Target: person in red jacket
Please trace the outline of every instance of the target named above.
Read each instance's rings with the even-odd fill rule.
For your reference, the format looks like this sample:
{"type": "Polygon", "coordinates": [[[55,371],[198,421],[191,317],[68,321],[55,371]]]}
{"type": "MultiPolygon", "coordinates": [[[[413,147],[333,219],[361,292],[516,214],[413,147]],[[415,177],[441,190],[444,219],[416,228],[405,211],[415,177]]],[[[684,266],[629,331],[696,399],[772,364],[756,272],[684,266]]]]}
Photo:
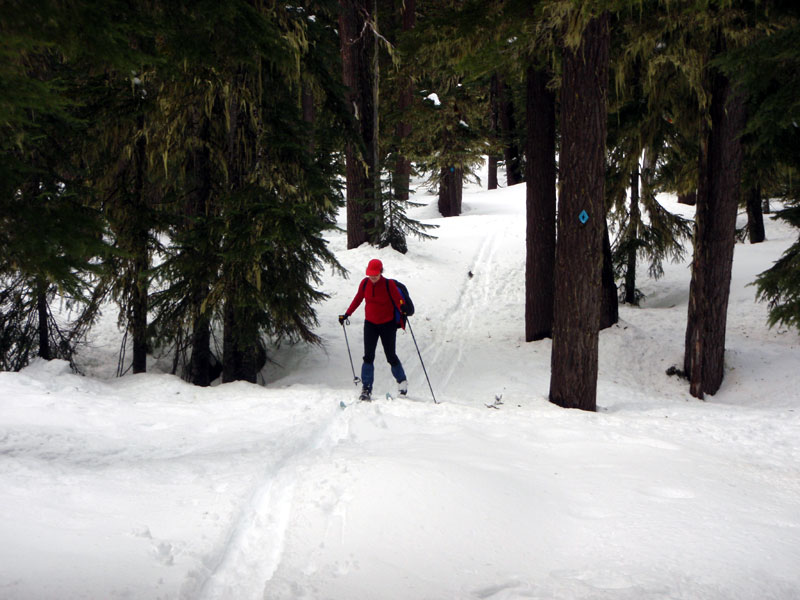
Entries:
{"type": "Polygon", "coordinates": [[[396,336],[397,328],[394,317],[395,306],[403,313],[403,299],[394,281],[385,279],[382,275],[383,265],[379,259],[371,259],[366,270],[367,277],[360,282],[357,293],[346,312],[338,317],[341,325],[350,317],[363,301],[365,301],[364,344],[364,353],[361,374],[362,387],[361,400],[370,400],[374,376],[374,360],[378,339],[381,340],[386,358],[391,367],[391,371],[398,384],[399,393],[404,396],[407,392],[407,379],[401,363],[396,354],[396,336]]]}

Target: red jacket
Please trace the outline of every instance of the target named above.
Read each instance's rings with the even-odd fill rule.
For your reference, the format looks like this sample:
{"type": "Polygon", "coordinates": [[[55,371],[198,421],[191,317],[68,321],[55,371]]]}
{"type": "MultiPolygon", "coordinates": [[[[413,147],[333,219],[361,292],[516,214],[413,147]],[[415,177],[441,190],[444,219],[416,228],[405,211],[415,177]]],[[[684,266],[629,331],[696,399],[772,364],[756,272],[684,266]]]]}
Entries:
{"type": "Polygon", "coordinates": [[[364,299],[366,301],[366,320],[375,324],[383,324],[394,320],[394,306],[400,309],[403,302],[402,297],[394,281],[387,280],[382,276],[374,285],[368,278],[364,278],[359,285],[358,291],[346,313],[351,316],[364,299]]]}

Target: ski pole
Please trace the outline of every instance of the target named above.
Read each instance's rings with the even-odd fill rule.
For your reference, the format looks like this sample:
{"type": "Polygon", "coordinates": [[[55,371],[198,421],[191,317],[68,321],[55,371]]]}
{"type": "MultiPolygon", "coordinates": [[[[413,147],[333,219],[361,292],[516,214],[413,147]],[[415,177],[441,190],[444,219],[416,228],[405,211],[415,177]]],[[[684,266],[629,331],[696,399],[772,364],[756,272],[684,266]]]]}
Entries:
{"type": "Polygon", "coordinates": [[[348,337],[346,331],[346,324],[349,324],[349,319],[342,322],[342,325],[345,337],[347,347],[348,355],[350,362],[353,375],[353,381],[356,386],[361,382],[360,378],[355,375],[355,372],[351,354],[348,337]]]}
{"type": "Polygon", "coordinates": [[[428,374],[423,361],[415,336],[413,332],[413,328],[411,327],[410,320],[406,316],[406,322],[409,328],[411,334],[420,359],[424,374],[425,374],[434,402],[438,404],[438,402],[435,397],[428,374]]]}

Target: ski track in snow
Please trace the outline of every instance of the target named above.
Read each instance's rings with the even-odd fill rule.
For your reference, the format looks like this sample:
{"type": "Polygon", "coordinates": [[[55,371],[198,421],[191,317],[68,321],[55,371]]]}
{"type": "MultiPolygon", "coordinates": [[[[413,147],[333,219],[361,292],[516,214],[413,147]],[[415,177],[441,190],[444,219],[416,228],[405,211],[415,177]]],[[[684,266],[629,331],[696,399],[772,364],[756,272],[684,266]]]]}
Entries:
{"type": "Polygon", "coordinates": [[[287,529],[291,523],[293,498],[297,478],[305,463],[320,460],[319,454],[329,454],[339,441],[347,436],[349,416],[342,416],[339,407],[332,407],[312,428],[301,444],[289,446],[286,453],[277,460],[263,476],[241,508],[240,512],[228,530],[228,535],[219,551],[203,560],[208,571],[193,574],[183,587],[180,597],[184,600],[207,600],[262,597],[265,586],[277,569],[282,559],[287,529]]]}
{"type": "MultiPolygon", "coordinates": [[[[438,374],[437,383],[443,393],[447,393],[447,388],[457,370],[462,364],[465,353],[469,348],[468,343],[476,316],[482,313],[481,307],[493,305],[492,299],[502,298],[506,289],[517,275],[508,273],[517,267],[510,268],[505,262],[497,259],[498,251],[503,243],[509,243],[509,232],[490,227],[474,255],[469,267],[472,277],[465,277],[457,294],[455,304],[437,321],[440,325],[433,329],[432,341],[423,349],[423,356],[431,356],[432,371],[438,374]]],[[[499,253],[504,258],[505,253],[499,253]]]]}

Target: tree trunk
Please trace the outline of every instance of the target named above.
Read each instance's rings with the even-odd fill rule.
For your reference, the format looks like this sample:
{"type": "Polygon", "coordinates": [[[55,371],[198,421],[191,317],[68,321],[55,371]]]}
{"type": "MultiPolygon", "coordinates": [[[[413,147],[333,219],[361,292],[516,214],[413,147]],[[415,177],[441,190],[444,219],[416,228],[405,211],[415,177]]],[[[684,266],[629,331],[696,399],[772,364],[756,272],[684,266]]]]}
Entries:
{"type": "Polygon", "coordinates": [[[618,290],[615,282],[611,247],[607,224],[604,217],[603,251],[602,278],[602,294],[600,324],[600,330],[610,327],[619,321],[618,290]]]}
{"type": "Polygon", "coordinates": [[[37,304],[38,326],[38,333],[39,341],[38,356],[46,360],[50,360],[53,358],[50,343],[48,316],[49,315],[47,299],[47,290],[48,286],[46,282],[42,280],[37,280],[37,304]]]}
{"type": "Polygon", "coordinates": [[[596,397],[603,247],[603,234],[605,225],[604,196],[609,45],[608,14],[604,14],[590,21],[583,33],[580,45],[576,50],[564,49],[561,126],[560,185],[555,274],[555,298],[549,401],[563,407],[596,411],[596,397]]]}
{"type": "MultiPolygon", "coordinates": [[[[254,325],[257,321],[255,310],[246,292],[255,284],[248,272],[249,268],[232,258],[228,264],[223,261],[222,271],[225,281],[223,295],[223,382],[242,380],[255,383],[257,374],[248,360],[249,354],[255,346],[260,332],[254,325]]],[[[227,108],[230,121],[227,146],[227,161],[229,165],[228,192],[234,195],[246,189],[247,174],[255,167],[254,159],[247,149],[257,147],[258,141],[256,130],[257,124],[250,119],[240,95],[233,95],[227,108]]],[[[231,214],[225,215],[226,220],[239,220],[243,216],[234,212],[242,207],[235,203],[231,206],[231,214]]],[[[228,223],[227,227],[232,243],[237,243],[236,223],[228,223]]],[[[221,254],[233,253],[223,245],[221,254]]],[[[246,84],[242,73],[242,85],[246,84]]],[[[244,211],[245,219],[248,213],[244,211]]]]}
{"type": "Polygon", "coordinates": [[[132,318],[133,352],[132,369],[134,374],[146,372],[148,307],[148,285],[149,279],[146,274],[149,264],[146,254],[146,240],[140,239],[134,268],[136,279],[132,299],[132,318]]]}
{"type": "Polygon", "coordinates": [[[519,149],[515,141],[516,126],[513,102],[510,89],[499,77],[497,86],[498,92],[499,123],[502,140],[508,186],[515,185],[522,181],[520,165],[519,149]]]}
{"type": "Polygon", "coordinates": [[[554,273],[556,232],[555,96],[546,86],[549,78],[547,72],[529,67],[527,71],[527,115],[526,212],[526,279],[525,332],[526,342],[552,337],[554,290],[554,273]]]}
{"type": "Polygon", "coordinates": [[[749,240],[751,244],[761,243],[765,241],[765,230],[763,216],[760,185],[756,184],[748,190],[747,204],[748,226],[749,240]]]}
{"type": "MultiPolygon", "coordinates": [[[[368,168],[368,173],[371,177],[373,222],[371,235],[368,227],[368,235],[372,243],[379,243],[381,234],[384,230],[384,217],[382,207],[382,192],[380,158],[379,100],[380,67],[379,56],[379,46],[376,41],[374,32],[365,30],[365,35],[369,35],[372,41],[371,47],[372,57],[371,81],[372,82],[370,104],[372,111],[372,121],[370,130],[371,140],[367,150],[371,156],[368,168]]],[[[373,26],[377,31],[378,25],[378,13],[377,0],[372,0],[372,20],[373,26]]]]}
{"type": "MultiPolygon", "coordinates": [[[[411,166],[411,161],[401,154],[398,154],[395,167],[394,182],[394,191],[396,199],[407,201],[409,197],[411,166]]],[[[415,27],[415,8],[416,0],[405,0],[402,11],[402,29],[405,33],[415,27]]],[[[413,84],[408,77],[398,99],[398,107],[401,114],[405,113],[411,106],[413,102],[413,84]]],[[[411,124],[404,120],[398,123],[396,129],[396,135],[401,142],[411,134],[411,124]]]]}
{"type": "MultiPolygon", "coordinates": [[[[489,94],[490,98],[490,105],[489,124],[490,134],[496,139],[500,139],[499,128],[498,84],[498,77],[495,72],[491,78],[489,94]]],[[[487,185],[489,190],[497,189],[498,185],[497,173],[498,165],[498,157],[491,153],[488,157],[488,178],[487,185]]]]}
{"type": "Polygon", "coordinates": [[[743,151],[739,137],[745,121],[744,97],[732,88],[730,83],[721,73],[712,73],[710,87],[711,102],[710,111],[711,122],[710,129],[705,124],[701,144],[695,230],[695,246],[685,344],[684,370],[690,379],[690,394],[701,399],[705,393],[714,394],[720,387],[724,374],[724,354],[727,312],[735,238],[735,229],[743,151]]]}
{"type": "MultiPolygon", "coordinates": [[[[246,307],[236,306],[229,300],[224,307],[223,316],[224,327],[223,340],[223,368],[222,375],[224,383],[240,380],[256,384],[258,372],[264,363],[258,364],[257,358],[261,350],[260,345],[255,341],[251,341],[254,337],[249,325],[253,320],[254,315],[252,309],[246,307]]],[[[235,290],[231,290],[227,298],[236,298],[235,290]]]]}
{"type": "MultiPolygon", "coordinates": [[[[147,221],[142,214],[133,225],[132,235],[133,273],[134,282],[131,301],[131,317],[132,321],[130,325],[133,337],[133,350],[132,369],[134,374],[146,372],[148,303],[149,279],[147,272],[149,268],[149,261],[147,244],[148,240],[147,221]]],[[[146,138],[142,132],[135,145],[135,177],[133,198],[137,205],[138,211],[143,214],[146,210],[146,202],[144,186],[144,180],[146,164],[146,138]]],[[[139,124],[139,131],[144,132],[144,119],[140,117],[139,124]]]]}
{"type": "Polygon", "coordinates": [[[213,380],[211,370],[212,362],[210,320],[204,315],[198,314],[194,322],[191,334],[191,354],[187,379],[194,385],[206,387],[210,385],[213,380]]]}
{"type": "Polygon", "coordinates": [[[228,290],[227,300],[223,309],[223,353],[222,360],[223,364],[222,381],[224,383],[235,381],[240,378],[241,352],[238,347],[238,343],[236,329],[237,315],[231,300],[232,296],[228,290]]]}
{"type": "Polygon", "coordinates": [[[462,178],[463,172],[460,167],[442,168],[439,189],[439,195],[438,204],[439,210],[443,217],[451,217],[461,215],[463,184],[462,178]]]}
{"type": "MultiPolygon", "coordinates": [[[[200,119],[198,137],[201,142],[201,147],[192,152],[190,165],[194,186],[187,196],[185,204],[185,212],[187,219],[185,226],[190,229],[204,228],[197,237],[207,239],[208,245],[212,243],[209,237],[205,220],[210,211],[211,194],[210,135],[210,121],[205,115],[201,114],[196,118],[200,119]]],[[[193,294],[192,303],[193,320],[190,341],[191,353],[188,370],[184,377],[195,385],[208,386],[215,377],[211,372],[213,359],[211,349],[210,310],[204,307],[210,284],[211,274],[203,272],[206,276],[194,282],[196,287],[193,294]]],[[[191,252],[195,253],[201,264],[213,265],[216,261],[212,256],[208,246],[191,248],[191,252]]]]}
{"type": "Polygon", "coordinates": [[[359,152],[356,144],[348,143],[345,150],[346,164],[347,230],[347,249],[354,248],[371,239],[375,232],[374,218],[368,218],[368,214],[374,212],[375,197],[372,179],[375,173],[374,125],[373,86],[371,69],[373,36],[371,32],[365,30],[365,18],[370,12],[365,0],[339,0],[340,7],[339,26],[343,71],[343,83],[347,86],[346,101],[358,123],[359,133],[366,153],[359,152]]]}
{"type": "Polygon", "coordinates": [[[629,304],[634,305],[638,304],[635,291],[636,287],[637,245],[639,237],[639,233],[641,218],[639,203],[639,170],[638,163],[631,176],[631,193],[627,239],[628,247],[626,259],[625,288],[625,296],[624,301],[629,304]]]}
{"type": "Polygon", "coordinates": [[[496,156],[490,155],[488,157],[488,165],[487,188],[489,190],[493,190],[497,189],[498,185],[497,173],[498,167],[498,161],[496,156]]]}
{"type": "Polygon", "coordinates": [[[655,172],[658,156],[658,152],[652,149],[645,148],[642,157],[642,169],[640,174],[642,187],[640,195],[644,196],[648,200],[652,199],[654,192],[654,186],[655,172]]]}

